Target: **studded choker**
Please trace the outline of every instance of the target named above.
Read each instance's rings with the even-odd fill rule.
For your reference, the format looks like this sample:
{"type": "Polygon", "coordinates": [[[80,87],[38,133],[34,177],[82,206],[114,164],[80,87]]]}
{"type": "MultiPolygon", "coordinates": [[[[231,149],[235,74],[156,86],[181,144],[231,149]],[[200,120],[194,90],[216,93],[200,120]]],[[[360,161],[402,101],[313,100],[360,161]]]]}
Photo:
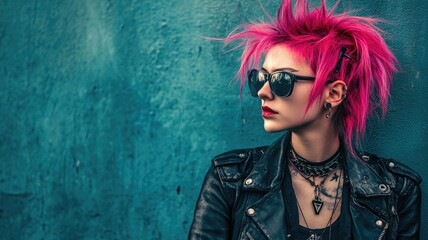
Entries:
{"type": "Polygon", "coordinates": [[[323,177],[328,175],[335,169],[340,165],[339,161],[341,158],[341,149],[338,150],[333,156],[326,160],[322,162],[318,163],[311,162],[298,155],[294,150],[292,146],[290,148],[288,158],[289,160],[303,176],[307,177],[311,177],[318,176],[323,177]]]}

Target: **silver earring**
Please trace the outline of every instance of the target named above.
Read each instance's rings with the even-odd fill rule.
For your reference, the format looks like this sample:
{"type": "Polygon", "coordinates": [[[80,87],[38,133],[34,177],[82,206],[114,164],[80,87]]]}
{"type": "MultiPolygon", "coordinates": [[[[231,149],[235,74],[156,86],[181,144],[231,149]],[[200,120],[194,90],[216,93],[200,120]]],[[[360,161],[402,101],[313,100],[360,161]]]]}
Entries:
{"type": "Polygon", "coordinates": [[[343,85],[343,90],[346,92],[342,94],[342,99],[346,99],[347,95],[346,93],[348,89],[349,88],[345,85],[344,87],[343,85]]]}
{"type": "Polygon", "coordinates": [[[331,103],[327,102],[325,105],[325,107],[328,111],[328,112],[325,116],[327,119],[331,117],[331,110],[332,106],[331,103]]]}

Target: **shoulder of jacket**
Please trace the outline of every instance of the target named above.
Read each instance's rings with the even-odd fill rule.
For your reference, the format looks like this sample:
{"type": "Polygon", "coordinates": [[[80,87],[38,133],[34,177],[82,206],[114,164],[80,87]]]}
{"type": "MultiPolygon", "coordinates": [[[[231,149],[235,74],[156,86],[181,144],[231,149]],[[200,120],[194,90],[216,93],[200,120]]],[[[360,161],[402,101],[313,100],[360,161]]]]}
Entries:
{"type": "Polygon", "coordinates": [[[266,146],[262,147],[244,149],[233,150],[220,154],[213,158],[212,163],[214,168],[217,169],[221,179],[225,181],[236,181],[241,179],[242,175],[246,175],[245,170],[249,168],[245,166],[247,165],[252,164],[256,161],[263,155],[264,151],[267,147],[266,146]]]}
{"type": "Polygon", "coordinates": [[[216,167],[227,165],[239,164],[247,160],[255,154],[264,152],[262,151],[268,147],[256,147],[258,148],[239,149],[228,151],[218,155],[213,158],[212,162],[215,168],[216,167]]]}
{"type": "Polygon", "coordinates": [[[413,180],[416,185],[421,183],[422,179],[420,175],[415,171],[411,168],[404,164],[394,159],[390,159],[380,157],[374,154],[368,153],[361,154],[361,158],[378,171],[387,171],[393,175],[398,178],[404,178],[404,180],[413,180]]]}

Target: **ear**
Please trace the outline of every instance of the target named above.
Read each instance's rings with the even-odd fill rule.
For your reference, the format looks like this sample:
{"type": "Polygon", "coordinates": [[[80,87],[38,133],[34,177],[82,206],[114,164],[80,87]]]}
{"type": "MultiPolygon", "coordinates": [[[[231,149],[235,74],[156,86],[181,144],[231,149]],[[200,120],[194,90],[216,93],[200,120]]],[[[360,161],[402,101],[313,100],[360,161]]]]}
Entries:
{"type": "Polygon", "coordinates": [[[331,103],[333,109],[334,108],[338,106],[339,106],[346,97],[347,86],[343,80],[336,80],[326,86],[326,95],[325,101],[331,103]]]}

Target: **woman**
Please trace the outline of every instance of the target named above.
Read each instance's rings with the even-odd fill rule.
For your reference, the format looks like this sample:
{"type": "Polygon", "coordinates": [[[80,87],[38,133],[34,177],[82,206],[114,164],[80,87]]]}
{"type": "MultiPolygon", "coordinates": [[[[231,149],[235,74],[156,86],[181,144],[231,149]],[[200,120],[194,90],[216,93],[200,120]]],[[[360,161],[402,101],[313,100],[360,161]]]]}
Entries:
{"type": "Polygon", "coordinates": [[[230,151],[215,157],[212,166],[206,176],[197,204],[189,239],[403,239],[419,239],[420,221],[420,177],[412,170],[394,160],[383,159],[374,155],[357,153],[352,143],[358,144],[364,132],[367,117],[376,106],[386,112],[392,74],[395,70],[396,60],[380,35],[374,19],[351,16],[345,14],[333,15],[334,9],[328,13],[324,0],[319,8],[310,9],[306,0],[297,1],[293,11],[292,0],[284,0],[279,9],[276,20],[272,19],[269,23],[254,23],[241,25],[225,39],[226,44],[237,41],[244,47],[240,71],[241,83],[248,79],[251,95],[260,98],[265,130],[271,132],[287,130],[283,137],[268,147],[230,151]]]}

